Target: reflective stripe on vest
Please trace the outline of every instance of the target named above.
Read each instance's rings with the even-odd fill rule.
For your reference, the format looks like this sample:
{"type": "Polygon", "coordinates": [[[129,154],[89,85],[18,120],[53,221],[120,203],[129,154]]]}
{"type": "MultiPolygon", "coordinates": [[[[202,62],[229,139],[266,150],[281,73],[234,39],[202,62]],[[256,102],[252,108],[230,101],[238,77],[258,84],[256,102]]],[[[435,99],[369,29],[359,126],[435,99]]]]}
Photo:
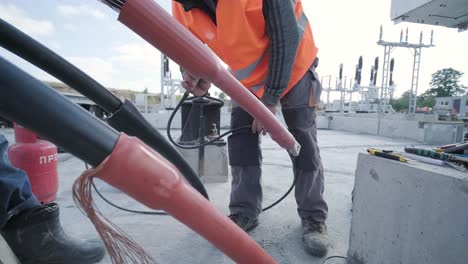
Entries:
{"type": "MultiPolygon", "coordinates": [[[[259,64],[265,57],[270,51],[269,48],[262,56],[251,64],[244,68],[233,72],[232,73],[235,78],[240,81],[245,79],[249,77],[255,70],[259,64]]],[[[304,12],[302,12],[301,15],[297,21],[298,26],[299,30],[299,39],[302,40],[306,28],[309,22],[304,12]]],[[[265,84],[265,79],[261,83],[265,84]]],[[[295,4],[296,0],[292,0],[295,4]]],[[[254,90],[255,85],[252,89],[254,90]]],[[[257,86],[261,84],[256,85],[257,86]]]]}
{"type": "Polygon", "coordinates": [[[249,77],[254,71],[260,63],[270,51],[268,48],[265,53],[263,53],[261,57],[254,62],[248,66],[246,68],[235,71],[232,73],[237,80],[243,80],[249,77]]]}

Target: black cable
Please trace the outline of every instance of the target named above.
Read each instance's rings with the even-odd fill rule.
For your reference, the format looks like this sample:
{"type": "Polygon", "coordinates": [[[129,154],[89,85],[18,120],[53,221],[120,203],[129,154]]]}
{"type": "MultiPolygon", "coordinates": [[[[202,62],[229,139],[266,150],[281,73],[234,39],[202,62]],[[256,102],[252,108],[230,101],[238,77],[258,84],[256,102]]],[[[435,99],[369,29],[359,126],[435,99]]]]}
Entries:
{"type": "Polygon", "coordinates": [[[122,103],[120,99],[102,85],[72,64],[45,46],[0,18],[0,46],[1,46],[38,67],[81,93],[95,102],[107,112],[112,113],[118,110],[122,103]]]}
{"type": "MultiPolygon", "coordinates": [[[[226,132],[217,137],[202,144],[197,145],[193,146],[182,145],[176,142],[173,138],[170,130],[171,130],[173,120],[176,114],[177,113],[184,102],[189,99],[189,93],[185,92],[182,98],[175,108],[174,109],[169,118],[166,130],[169,141],[176,146],[182,149],[198,149],[205,146],[209,145],[231,134],[242,130],[251,129],[251,126],[243,126],[226,132]]],[[[213,100],[217,101],[223,104],[224,105],[223,101],[216,98],[204,96],[206,97],[213,100]]]]}
{"type": "MultiPolygon", "coordinates": [[[[178,147],[188,149],[197,149],[204,146],[211,144],[216,141],[230,134],[234,133],[238,131],[247,129],[251,129],[251,126],[245,126],[230,130],[222,134],[216,138],[207,142],[204,144],[193,147],[189,147],[176,143],[173,139],[170,132],[171,127],[173,119],[175,115],[179,110],[182,104],[188,99],[189,94],[187,91],[173,111],[168,121],[167,132],[170,142],[178,147]]],[[[167,216],[168,214],[164,212],[156,211],[141,211],[129,209],[120,206],[113,203],[100,193],[93,180],[92,185],[95,191],[100,197],[100,198],[113,207],[126,212],[145,215],[152,215],[167,216]]],[[[277,205],[281,202],[291,193],[295,186],[297,178],[294,176],[293,182],[287,192],[272,204],[262,209],[262,212],[269,210],[277,205]]],[[[214,98],[208,97],[215,100],[220,101],[224,104],[221,100],[214,98]]],[[[294,158],[290,155],[292,162],[294,162],[294,158]]],[[[85,163],[86,169],[88,169],[88,165],[89,164],[85,163]]]]}
{"type": "MultiPolygon", "coordinates": [[[[56,91],[31,76],[0,56],[0,115],[10,120],[14,120],[26,128],[40,136],[62,147],[79,158],[95,166],[101,163],[112,151],[119,137],[117,131],[101,122],[92,116],[83,108],[72,102],[56,91]]],[[[0,30],[0,42],[4,39],[0,30]]]]}
{"type": "MultiPolygon", "coordinates": [[[[100,197],[100,198],[113,207],[126,212],[130,213],[146,215],[150,215],[167,216],[168,214],[164,212],[158,211],[141,211],[129,209],[125,208],[115,204],[102,195],[96,186],[93,179],[92,184],[92,185],[95,191],[100,197]]],[[[86,169],[89,169],[88,165],[86,162],[85,165],[86,169]]]]}
{"type": "Polygon", "coordinates": [[[103,196],[98,190],[94,182],[93,180],[92,185],[95,191],[100,197],[100,198],[113,207],[126,212],[131,213],[146,215],[154,215],[167,216],[168,214],[164,212],[154,211],[140,211],[128,209],[124,208],[113,203],[103,196]]]}
{"type": "Polygon", "coordinates": [[[245,127],[240,127],[236,129],[231,130],[224,133],[214,139],[208,141],[202,144],[192,146],[184,145],[177,143],[173,140],[172,136],[169,135],[170,133],[168,135],[170,141],[176,146],[182,149],[198,149],[201,147],[203,147],[211,144],[235,132],[241,131],[242,130],[251,129],[251,126],[243,126],[245,127]]]}
{"type": "MultiPolygon", "coordinates": [[[[0,45],[15,54],[40,68],[55,77],[93,101],[110,115],[105,121],[115,129],[128,135],[137,137],[160,154],[177,167],[189,184],[205,197],[210,199],[199,177],[172,144],[167,141],[165,137],[144,118],[133,103],[128,100],[123,101],[95,80],[72,64],[48,48],[0,18],[0,45]]],[[[50,117],[46,120],[35,118],[30,123],[34,126],[45,127],[47,133],[55,132],[55,142],[69,150],[77,149],[79,157],[96,166],[109,154],[115,144],[115,137],[110,136],[108,127],[106,135],[102,133],[104,129],[101,122],[91,130],[89,126],[79,126],[80,116],[70,111],[61,102],[44,104],[44,96],[32,96],[32,92],[38,91],[30,85],[25,87],[31,91],[24,93],[33,102],[22,104],[17,104],[16,96],[9,102],[20,109],[13,114],[39,109],[34,107],[34,99],[41,98],[38,102],[42,103],[41,107],[51,108],[55,117],[65,116],[64,123],[52,122],[50,117]],[[83,140],[68,140],[68,134],[61,132],[65,123],[70,123],[73,127],[68,131],[73,131],[74,136],[83,140]],[[84,139],[91,140],[100,139],[89,147],[82,143],[84,139]],[[62,129],[51,129],[59,126],[62,129]],[[45,126],[48,121],[51,125],[45,126]],[[26,109],[23,105],[29,105],[26,109]],[[105,152],[101,149],[105,147],[105,152]]],[[[18,89],[6,89],[1,95],[0,99],[7,100],[7,92],[13,95],[18,89]]],[[[108,0],[109,3],[123,3],[125,0],[108,0]]],[[[11,77],[1,71],[2,77],[11,77]]],[[[4,105],[0,102],[0,108],[5,108],[8,104],[4,105]]],[[[89,115],[80,117],[89,119],[89,115]]],[[[9,113],[3,113],[6,117],[9,113]]]]}
{"type": "MultiPolygon", "coordinates": [[[[240,127],[230,130],[211,140],[199,145],[191,146],[182,145],[178,143],[172,138],[171,131],[172,122],[176,114],[184,102],[189,99],[189,92],[185,92],[179,103],[175,107],[169,118],[167,127],[166,129],[169,140],[172,143],[176,146],[183,149],[198,149],[205,146],[209,145],[231,134],[242,130],[251,129],[251,126],[244,126],[240,127]]],[[[291,193],[294,188],[296,184],[296,176],[295,178],[296,173],[294,171],[294,176],[293,181],[290,187],[284,195],[280,197],[280,198],[270,205],[262,209],[262,213],[274,207],[281,202],[291,193]]],[[[204,97],[220,102],[224,105],[224,102],[216,98],[205,96],[204,97]]],[[[294,161],[293,156],[290,156],[293,163],[294,161]]]]}
{"type": "Polygon", "coordinates": [[[274,207],[281,202],[291,193],[294,188],[296,184],[296,179],[295,175],[292,183],[290,187],[286,193],[276,201],[270,205],[264,208],[262,208],[262,212],[269,210],[274,207]]]}

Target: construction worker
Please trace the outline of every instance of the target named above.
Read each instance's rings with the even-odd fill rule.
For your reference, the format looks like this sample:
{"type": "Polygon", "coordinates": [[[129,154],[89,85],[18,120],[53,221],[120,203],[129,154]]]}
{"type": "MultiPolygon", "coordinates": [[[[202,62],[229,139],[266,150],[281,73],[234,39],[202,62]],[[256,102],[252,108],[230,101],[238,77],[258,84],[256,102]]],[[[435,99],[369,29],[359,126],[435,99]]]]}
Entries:
{"type": "Polygon", "coordinates": [[[57,204],[42,205],[32,193],[29,180],[25,172],[12,166],[7,155],[8,142],[4,136],[0,133],[0,232],[3,237],[22,264],[47,264],[51,263],[62,264],[89,264],[96,263],[103,259],[105,251],[102,241],[98,240],[91,240],[87,241],[75,239],[65,234],[61,226],[59,218],[59,209],[57,204]]]}
{"type": "MultiPolygon", "coordinates": [[[[315,70],[318,62],[317,51],[309,22],[303,11],[301,0],[174,0],[172,8],[174,17],[217,54],[229,67],[233,75],[246,87],[260,99],[271,112],[276,113],[279,103],[289,130],[302,146],[301,154],[294,160],[294,172],[297,180],[295,192],[299,215],[302,221],[304,247],[310,254],[321,257],[326,255],[329,242],[325,223],[328,207],[323,197],[324,187],[323,169],[316,137],[315,107],[319,101],[321,89],[315,70]]],[[[260,184],[262,156],[258,136],[267,132],[261,123],[255,120],[234,101],[231,116],[231,128],[252,125],[252,131],[235,133],[228,139],[229,149],[229,158],[233,178],[229,208],[231,213],[230,218],[245,231],[250,231],[258,225],[258,219],[262,206],[262,189],[260,184]]],[[[210,87],[209,82],[187,72],[183,72],[183,87],[197,96],[204,95],[210,87]]]]}

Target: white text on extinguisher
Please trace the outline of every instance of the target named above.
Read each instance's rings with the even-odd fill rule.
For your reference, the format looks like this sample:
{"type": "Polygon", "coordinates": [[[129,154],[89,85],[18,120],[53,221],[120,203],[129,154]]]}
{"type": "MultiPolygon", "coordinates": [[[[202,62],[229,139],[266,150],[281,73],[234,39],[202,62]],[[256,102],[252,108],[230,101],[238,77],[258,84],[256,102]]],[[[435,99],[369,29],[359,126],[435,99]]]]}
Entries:
{"type": "Polygon", "coordinates": [[[43,164],[47,164],[58,160],[57,155],[58,154],[52,154],[54,155],[40,156],[39,158],[41,166],[43,164]]]}

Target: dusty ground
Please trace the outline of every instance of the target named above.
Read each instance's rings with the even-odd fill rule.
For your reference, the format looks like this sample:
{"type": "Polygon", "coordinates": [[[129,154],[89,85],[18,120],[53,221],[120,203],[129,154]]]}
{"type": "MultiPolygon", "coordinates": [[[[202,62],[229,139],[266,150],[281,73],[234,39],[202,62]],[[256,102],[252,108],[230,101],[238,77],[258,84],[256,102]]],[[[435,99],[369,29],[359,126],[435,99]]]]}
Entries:
{"type": "MultiPolygon", "coordinates": [[[[325,195],[329,205],[328,231],[333,244],[328,255],[346,255],[348,245],[351,214],[351,193],[354,183],[354,174],[358,153],[365,151],[367,147],[378,147],[388,149],[402,149],[404,145],[413,144],[413,142],[336,131],[320,130],[318,133],[325,173],[326,186],[325,195]]],[[[96,197],[98,205],[102,212],[121,227],[156,258],[160,264],[205,263],[233,263],[228,258],[202,238],[170,217],[136,215],[120,211],[109,206],[96,197]]],[[[278,206],[260,216],[260,225],[250,235],[280,263],[321,263],[323,260],[307,255],[302,248],[300,220],[297,215],[294,197],[290,196],[278,206]]],[[[84,170],[84,163],[68,154],[60,154],[59,162],[60,187],[57,201],[61,206],[61,219],[67,232],[81,238],[95,237],[96,233],[91,224],[74,205],[71,190],[74,179],[84,170]]],[[[264,192],[264,205],[269,204],[287,190],[292,180],[292,171],[288,156],[268,137],[263,140],[264,168],[263,180],[264,192]]],[[[230,187],[229,182],[220,184],[207,184],[206,187],[215,206],[224,213],[229,214],[227,209],[230,187]]],[[[134,209],[146,209],[119,191],[101,182],[97,183],[104,195],[119,205],[134,209]]],[[[0,130],[4,134],[13,142],[12,130],[0,130]]],[[[338,260],[331,260],[326,263],[345,263],[338,260]]],[[[101,263],[110,263],[108,258],[101,263]]]]}

